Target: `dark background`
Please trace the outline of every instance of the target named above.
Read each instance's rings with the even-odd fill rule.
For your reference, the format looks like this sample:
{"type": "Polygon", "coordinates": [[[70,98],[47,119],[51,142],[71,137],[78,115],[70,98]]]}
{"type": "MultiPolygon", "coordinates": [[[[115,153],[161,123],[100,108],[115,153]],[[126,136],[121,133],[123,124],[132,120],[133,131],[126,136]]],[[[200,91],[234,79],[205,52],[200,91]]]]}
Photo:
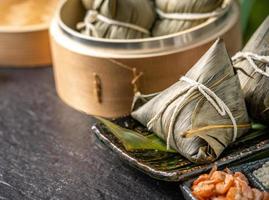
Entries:
{"type": "Polygon", "coordinates": [[[21,200],[27,199],[76,200],[90,199],[95,200],[111,199],[116,200],[141,199],[181,199],[178,183],[168,183],[155,180],[145,175],[121,162],[118,157],[102,146],[95,138],[89,129],[95,120],[91,117],[81,113],[67,106],[57,97],[54,85],[52,70],[47,68],[39,69],[0,69],[0,199],[21,200]]]}

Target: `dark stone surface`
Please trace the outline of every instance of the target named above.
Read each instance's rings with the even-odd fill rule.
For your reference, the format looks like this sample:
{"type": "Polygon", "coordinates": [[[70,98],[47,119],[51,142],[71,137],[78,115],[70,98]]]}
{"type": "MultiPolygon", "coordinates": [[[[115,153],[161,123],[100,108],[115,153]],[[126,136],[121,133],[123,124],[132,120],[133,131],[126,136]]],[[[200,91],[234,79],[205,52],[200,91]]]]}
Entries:
{"type": "Polygon", "coordinates": [[[155,199],[183,199],[180,195],[178,183],[167,183],[155,180],[128,166],[95,140],[95,136],[90,132],[90,128],[94,121],[92,117],[80,113],[67,106],[57,97],[51,69],[47,68],[39,69],[0,69],[0,199],[22,200],[27,199],[49,199],[53,200],[62,199],[72,200],[91,199],[95,200],[108,199],[138,200],[155,199]]]}

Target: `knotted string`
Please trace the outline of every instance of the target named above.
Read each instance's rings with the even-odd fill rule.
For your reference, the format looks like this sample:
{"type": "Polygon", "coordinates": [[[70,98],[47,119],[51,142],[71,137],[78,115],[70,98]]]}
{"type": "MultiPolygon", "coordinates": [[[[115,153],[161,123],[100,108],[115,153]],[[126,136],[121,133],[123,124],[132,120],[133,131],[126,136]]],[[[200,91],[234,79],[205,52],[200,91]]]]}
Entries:
{"type": "Polygon", "coordinates": [[[150,32],[146,29],[142,27],[132,24],[111,19],[104,16],[98,13],[98,11],[94,10],[88,10],[83,22],[79,22],[77,25],[77,29],[80,30],[85,29],[85,34],[90,35],[92,34],[95,37],[100,37],[96,28],[93,24],[94,23],[98,21],[101,21],[110,25],[114,25],[123,27],[135,30],[136,31],[141,32],[145,34],[150,35],[150,32]]]}
{"type": "MultiPolygon", "coordinates": [[[[176,120],[184,105],[184,103],[193,93],[194,92],[198,90],[208,101],[216,110],[221,116],[223,116],[228,115],[232,122],[234,130],[233,137],[233,142],[236,140],[237,136],[237,124],[235,118],[234,118],[232,113],[228,107],[214,92],[204,85],[200,83],[190,79],[187,77],[183,76],[180,80],[189,83],[189,86],[187,87],[173,98],[166,103],[165,104],[155,116],[149,121],[147,125],[150,130],[153,126],[153,122],[160,118],[164,113],[165,111],[169,106],[171,104],[178,98],[182,95],[182,98],[177,104],[172,115],[168,130],[167,143],[167,149],[170,149],[170,144],[169,142],[174,130],[174,126],[176,122],[176,120]]],[[[180,135],[184,137],[184,133],[180,135]]]]}
{"type": "MultiPolygon", "coordinates": [[[[126,65],[120,62],[113,59],[108,59],[109,61],[113,63],[117,66],[127,70],[133,73],[133,78],[131,81],[131,83],[133,87],[133,91],[134,95],[141,94],[139,91],[139,82],[142,77],[143,77],[144,73],[143,72],[139,72],[138,74],[138,70],[135,67],[133,68],[126,65]]],[[[100,76],[96,73],[94,71],[93,75],[94,95],[96,98],[97,102],[101,104],[103,100],[102,99],[102,82],[100,76]]]]}
{"type": "Polygon", "coordinates": [[[227,0],[221,7],[212,12],[206,13],[165,13],[159,9],[156,10],[157,13],[161,18],[175,20],[198,20],[207,19],[215,17],[219,17],[227,13],[230,8],[232,0],[227,0]]]}
{"type": "Polygon", "coordinates": [[[133,85],[133,90],[134,94],[139,93],[139,88],[138,84],[140,79],[141,79],[144,74],[143,72],[139,72],[138,74],[137,68],[133,67],[133,68],[120,62],[113,59],[109,59],[109,61],[117,65],[117,66],[132,72],[133,75],[133,79],[131,81],[132,87],[133,85]]]}
{"type": "Polygon", "coordinates": [[[258,73],[267,77],[269,77],[269,73],[264,71],[257,66],[255,62],[256,61],[263,62],[261,63],[269,64],[269,56],[262,56],[254,53],[248,52],[239,52],[232,57],[232,60],[235,62],[241,59],[245,59],[249,62],[251,67],[254,69],[255,73],[258,73]]]}

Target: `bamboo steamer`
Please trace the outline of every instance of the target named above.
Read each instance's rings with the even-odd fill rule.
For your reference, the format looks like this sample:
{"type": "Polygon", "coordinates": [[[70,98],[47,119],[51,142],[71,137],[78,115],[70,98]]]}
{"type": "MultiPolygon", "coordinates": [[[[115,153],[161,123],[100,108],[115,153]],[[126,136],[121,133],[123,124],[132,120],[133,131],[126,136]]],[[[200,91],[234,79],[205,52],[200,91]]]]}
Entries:
{"type": "Polygon", "coordinates": [[[51,64],[51,59],[48,30],[50,21],[57,4],[58,0],[5,0],[0,3],[0,66],[25,67],[41,66],[51,64]]]}
{"type": "Polygon", "coordinates": [[[109,117],[117,117],[129,114],[134,94],[138,91],[144,94],[157,92],[166,88],[175,82],[190,69],[195,62],[207,51],[210,46],[219,36],[225,40],[228,51],[232,55],[240,49],[241,45],[241,31],[239,19],[239,6],[234,2],[229,13],[217,19],[211,19],[203,24],[186,31],[163,37],[133,40],[115,40],[92,38],[82,35],[74,30],[75,24],[83,18],[85,12],[79,0],[67,0],[60,7],[55,18],[52,23],[50,31],[52,47],[52,53],[54,68],[54,73],[57,91],[61,99],[72,107],[88,114],[109,117]]]}

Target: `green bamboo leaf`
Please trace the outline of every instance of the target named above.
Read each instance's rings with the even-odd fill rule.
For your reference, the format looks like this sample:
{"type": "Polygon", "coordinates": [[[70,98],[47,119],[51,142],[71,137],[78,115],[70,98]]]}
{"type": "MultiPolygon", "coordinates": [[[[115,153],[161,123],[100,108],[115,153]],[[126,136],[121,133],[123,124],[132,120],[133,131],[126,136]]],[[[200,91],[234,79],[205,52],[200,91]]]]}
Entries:
{"type": "Polygon", "coordinates": [[[113,133],[122,144],[127,151],[144,150],[154,150],[173,153],[176,153],[176,151],[172,149],[167,150],[166,144],[157,136],[155,134],[151,134],[147,136],[144,136],[132,130],[127,129],[121,127],[110,121],[103,118],[97,117],[96,118],[102,122],[111,133],[113,133]]]}
{"type": "Polygon", "coordinates": [[[249,141],[254,140],[265,135],[267,135],[268,129],[268,127],[262,124],[252,122],[251,127],[251,129],[249,133],[244,135],[245,136],[240,137],[234,144],[234,145],[238,145],[240,143],[244,143],[249,141]]]}
{"type": "Polygon", "coordinates": [[[265,126],[265,125],[257,123],[252,123],[252,129],[255,130],[264,130],[268,128],[265,126]]]}
{"type": "MultiPolygon", "coordinates": [[[[96,118],[102,122],[105,126],[122,144],[127,151],[135,151],[140,150],[138,151],[149,150],[155,150],[165,152],[173,153],[177,153],[174,149],[167,150],[166,145],[159,137],[154,134],[150,134],[146,136],[144,136],[132,130],[127,129],[123,128],[112,122],[103,118],[97,117],[96,118]]],[[[235,145],[239,143],[246,142],[257,138],[265,134],[266,130],[267,127],[264,125],[256,123],[252,123],[252,129],[249,133],[242,137],[238,139],[235,145]]]]}

